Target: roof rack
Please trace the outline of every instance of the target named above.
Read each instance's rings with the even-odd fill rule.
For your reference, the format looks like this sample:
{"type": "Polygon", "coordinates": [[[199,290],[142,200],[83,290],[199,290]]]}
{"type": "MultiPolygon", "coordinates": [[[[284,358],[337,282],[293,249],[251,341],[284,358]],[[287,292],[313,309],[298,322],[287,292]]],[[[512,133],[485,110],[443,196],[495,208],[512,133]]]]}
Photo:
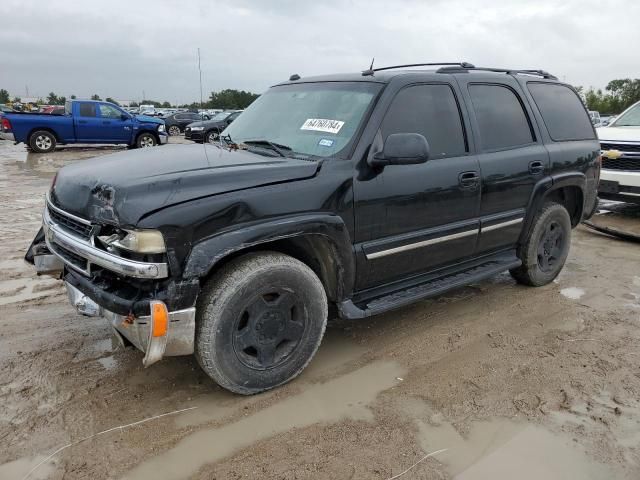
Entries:
{"type": "Polygon", "coordinates": [[[414,67],[427,66],[454,66],[463,69],[475,68],[475,66],[467,62],[435,62],[433,63],[426,63],[408,64],[391,66],[376,68],[370,68],[366,70],[362,71],[362,76],[370,76],[374,75],[374,72],[389,70],[393,69],[414,67]]]}
{"type": "Polygon", "coordinates": [[[472,66],[470,67],[459,66],[446,66],[437,70],[436,73],[468,72],[469,71],[484,71],[511,74],[521,74],[539,76],[548,79],[557,80],[557,77],[543,70],[535,69],[503,69],[499,68],[477,67],[472,66]]]}

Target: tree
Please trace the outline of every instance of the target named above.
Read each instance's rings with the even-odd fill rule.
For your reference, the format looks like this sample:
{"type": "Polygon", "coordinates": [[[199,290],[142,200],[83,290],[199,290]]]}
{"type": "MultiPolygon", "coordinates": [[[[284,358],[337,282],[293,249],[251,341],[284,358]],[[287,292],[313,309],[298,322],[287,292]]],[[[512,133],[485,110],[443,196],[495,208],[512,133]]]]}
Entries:
{"type": "Polygon", "coordinates": [[[60,96],[58,100],[59,100],[59,105],[65,105],[66,101],[67,100],[65,96],[60,96]]]}
{"type": "Polygon", "coordinates": [[[243,109],[249,106],[259,95],[244,90],[240,91],[233,89],[226,89],[219,92],[211,92],[209,100],[206,104],[206,108],[233,109],[243,109]]]}
{"type": "Polygon", "coordinates": [[[0,104],[4,104],[9,103],[10,100],[9,93],[8,91],[4,89],[0,89],[0,104]]]}
{"type": "Polygon", "coordinates": [[[73,93],[70,98],[73,100],[75,100],[77,98],[75,94],[74,96],[73,93]]]}
{"type": "Polygon", "coordinates": [[[50,92],[46,100],[49,105],[57,105],[59,101],[58,97],[54,92],[50,92]]]}
{"type": "Polygon", "coordinates": [[[119,103],[110,97],[108,97],[104,100],[107,102],[111,103],[115,105],[120,106],[119,103]]]}
{"type": "Polygon", "coordinates": [[[101,99],[99,95],[97,94],[95,94],[91,96],[91,100],[95,100],[100,101],[101,99]]]}
{"type": "Polygon", "coordinates": [[[134,101],[132,102],[131,102],[129,106],[132,107],[137,107],[140,105],[136,102],[134,101]]]}
{"type": "Polygon", "coordinates": [[[168,101],[164,101],[161,106],[163,108],[170,108],[171,106],[171,105],[168,101]]]}
{"type": "Polygon", "coordinates": [[[13,103],[21,103],[21,98],[17,96],[13,98],[13,103]]]}
{"type": "Polygon", "coordinates": [[[588,109],[609,114],[618,114],[636,102],[640,101],[640,79],[617,79],[609,82],[606,87],[604,93],[601,89],[596,90],[592,87],[587,90],[584,95],[584,99],[588,109]]]}

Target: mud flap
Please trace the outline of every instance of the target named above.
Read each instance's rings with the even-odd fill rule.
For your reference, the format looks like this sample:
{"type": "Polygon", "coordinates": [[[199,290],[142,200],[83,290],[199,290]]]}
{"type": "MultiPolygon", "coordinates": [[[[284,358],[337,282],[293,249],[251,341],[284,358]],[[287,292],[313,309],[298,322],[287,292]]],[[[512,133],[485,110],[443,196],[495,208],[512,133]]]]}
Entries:
{"type": "Polygon", "coordinates": [[[51,253],[48,248],[45,241],[44,232],[41,227],[28,249],[24,258],[26,262],[35,266],[38,275],[43,274],[59,277],[62,273],[64,265],[62,261],[56,256],[51,253]]]}

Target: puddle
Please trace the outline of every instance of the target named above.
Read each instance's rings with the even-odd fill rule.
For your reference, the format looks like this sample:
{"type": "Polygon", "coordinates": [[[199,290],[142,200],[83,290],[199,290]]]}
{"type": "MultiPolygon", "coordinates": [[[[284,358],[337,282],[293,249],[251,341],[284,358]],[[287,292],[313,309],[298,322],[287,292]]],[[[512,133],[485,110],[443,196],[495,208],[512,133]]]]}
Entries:
{"type": "Polygon", "coordinates": [[[97,360],[100,364],[105,370],[110,371],[114,370],[117,366],[117,362],[114,356],[109,356],[105,357],[102,357],[97,360]]]}
{"type": "Polygon", "coordinates": [[[577,444],[570,439],[552,433],[536,425],[504,419],[477,422],[471,425],[470,430],[463,436],[439,414],[432,412],[426,404],[416,399],[404,406],[404,410],[410,415],[417,418],[415,422],[418,428],[418,438],[421,448],[426,452],[442,449],[449,449],[437,456],[437,460],[445,465],[447,471],[455,480],[542,480],[551,480],[578,479],[583,480],[612,478],[612,474],[606,466],[593,462],[577,444]]]}
{"type": "Polygon", "coordinates": [[[170,450],[138,466],[126,475],[124,479],[175,479],[188,478],[204,465],[215,462],[241,449],[261,440],[294,428],[303,428],[319,422],[337,422],[346,418],[369,421],[373,420],[373,415],[367,405],[373,401],[379,393],[399,383],[396,377],[403,376],[404,370],[393,362],[376,362],[329,381],[307,387],[303,393],[289,398],[234,423],[217,428],[211,428],[198,431],[186,437],[170,450]]]}
{"type": "MultiPolygon", "coordinates": [[[[367,351],[365,347],[355,343],[346,336],[343,330],[335,328],[327,330],[317,353],[309,365],[295,381],[309,384],[319,381],[362,356],[367,351]]],[[[252,403],[256,397],[239,397],[226,391],[222,390],[200,396],[192,402],[198,408],[176,417],[175,422],[177,427],[195,426],[218,421],[232,415],[243,407],[252,403]]]]}
{"type": "Polygon", "coordinates": [[[560,293],[567,298],[574,300],[577,300],[584,296],[585,292],[583,289],[576,287],[570,287],[562,289],[561,289],[560,293]]]}
{"type": "MultiPolygon", "coordinates": [[[[37,465],[47,457],[41,454],[41,456],[31,457],[27,457],[0,465],[0,479],[7,480],[19,480],[23,478],[37,465]]],[[[50,461],[39,466],[37,470],[31,474],[28,478],[32,480],[42,480],[50,478],[53,474],[55,470],[54,464],[50,461]]]]}

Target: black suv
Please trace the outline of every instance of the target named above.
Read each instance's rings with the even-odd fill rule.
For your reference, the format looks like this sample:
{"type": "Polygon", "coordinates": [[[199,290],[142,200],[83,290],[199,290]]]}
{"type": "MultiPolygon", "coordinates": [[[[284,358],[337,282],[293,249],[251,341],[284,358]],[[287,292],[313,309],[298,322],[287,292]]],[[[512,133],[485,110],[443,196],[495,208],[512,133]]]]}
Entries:
{"type": "Polygon", "coordinates": [[[388,311],[507,270],[520,283],[539,287],[555,279],[567,258],[572,228],[594,211],[600,167],[600,147],[588,114],[574,89],[545,72],[477,68],[463,62],[420,70],[389,68],[354,74],[292,79],[269,89],[220,135],[220,143],[202,146],[173,145],[163,149],[123,152],[61,168],[47,196],[42,228],[26,255],[41,272],[61,270],[71,301],[82,314],[105,316],[123,341],[145,352],[143,363],[149,365],[168,355],[195,354],[200,365],[217,383],[234,392],[248,395],[281,385],[298,375],[311,360],[322,339],[331,305],[345,319],[359,319],[388,311]]]}
{"type": "Polygon", "coordinates": [[[191,112],[178,112],[164,118],[166,130],[170,135],[175,136],[180,135],[188,125],[192,123],[210,119],[209,115],[191,112]]]}
{"type": "Polygon", "coordinates": [[[228,127],[243,111],[226,111],[224,112],[220,112],[209,120],[194,123],[188,126],[185,130],[185,138],[200,143],[206,142],[209,143],[214,143],[218,141],[220,133],[228,127]]]}

